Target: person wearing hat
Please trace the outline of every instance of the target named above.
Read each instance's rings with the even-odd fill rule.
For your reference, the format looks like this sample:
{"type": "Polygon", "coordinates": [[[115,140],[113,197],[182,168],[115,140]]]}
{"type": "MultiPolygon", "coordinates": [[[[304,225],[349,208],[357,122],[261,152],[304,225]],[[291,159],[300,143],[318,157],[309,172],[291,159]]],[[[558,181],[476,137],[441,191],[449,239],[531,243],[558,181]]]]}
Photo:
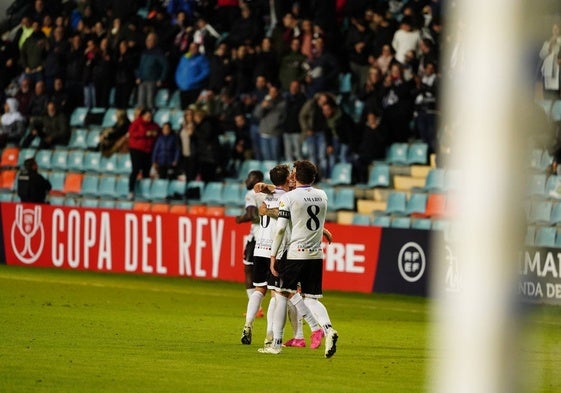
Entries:
{"type": "Polygon", "coordinates": [[[52,187],[50,182],[38,172],[38,165],[34,158],[29,158],[24,161],[24,166],[18,177],[17,186],[17,193],[21,201],[25,203],[46,203],[46,196],[52,187]]]}

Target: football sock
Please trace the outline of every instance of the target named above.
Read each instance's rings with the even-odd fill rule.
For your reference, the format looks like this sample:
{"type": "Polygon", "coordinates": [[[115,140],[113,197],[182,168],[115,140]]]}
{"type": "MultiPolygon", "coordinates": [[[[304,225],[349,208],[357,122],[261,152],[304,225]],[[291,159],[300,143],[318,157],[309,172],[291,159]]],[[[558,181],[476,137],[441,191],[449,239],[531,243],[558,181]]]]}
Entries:
{"type": "Polygon", "coordinates": [[[252,326],[255,316],[259,309],[261,302],[263,298],[263,294],[259,291],[255,290],[249,298],[247,306],[246,317],[246,325],[252,326]]]}
{"type": "Polygon", "coordinates": [[[282,344],[283,331],[287,313],[286,309],[287,305],[287,298],[279,294],[276,298],[276,303],[273,320],[273,334],[275,346],[277,346],[277,342],[282,344]]]}
{"type": "Polygon", "coordinates": [[[308,298],[304,298],[304,302],[313,314],[318,322],[324,329],[326,334],[331,327],[331,322],[327,310],[323,304],[317,299],[313,298],[308,298]]]}
{"type": "Polygon", "coordinates": [[[273,327],[274,309],[275,311],[276,301],[277,297],[282,295],[271,295],[267,311],[266,319],[267,317],[267,326],[266,333],[267,331],[267,336],[271,335],[272,336],[273,327]]]}
{"type": "Polygon", "coordinates": [[[314,316],[304,302],[302,296],[297,292],[290,300],[297,310],[302,316],[304,320],[308,323],[308,324],[313,332],[321,328],[318,323],[314,316]]]}

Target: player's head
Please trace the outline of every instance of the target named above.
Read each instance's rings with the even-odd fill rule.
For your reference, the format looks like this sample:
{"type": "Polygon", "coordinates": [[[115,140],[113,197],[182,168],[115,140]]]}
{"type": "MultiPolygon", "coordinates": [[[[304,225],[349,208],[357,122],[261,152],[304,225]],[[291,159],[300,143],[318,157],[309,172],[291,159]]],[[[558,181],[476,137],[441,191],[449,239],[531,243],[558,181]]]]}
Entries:
{"type": "Polygon", "coordinates": [[[317,168],[315,164],[308,160],[300,160],[295,162],[294,163],[294,172],[295,178],[297,182],[304,185],[308,185],[313,184],[316,178],[318,173],[317,168]]]}
{"type": "Polygon", "coordinates": [[[262,182],[263,182],[264,179],[264,175],[262,171],[258,170],[253,170],[249,172],[247,177],[245,181],[246,186],[248,190],[252,190],[257,183],[262,182]]]}
{"type": "Polygon", "coordinates": [[[279,164],[270,170],[269,175],[272,182],[275,186],[282,186],[286,184],[287,183],[290,172],[288,165],[283,164],[279,164]]]}

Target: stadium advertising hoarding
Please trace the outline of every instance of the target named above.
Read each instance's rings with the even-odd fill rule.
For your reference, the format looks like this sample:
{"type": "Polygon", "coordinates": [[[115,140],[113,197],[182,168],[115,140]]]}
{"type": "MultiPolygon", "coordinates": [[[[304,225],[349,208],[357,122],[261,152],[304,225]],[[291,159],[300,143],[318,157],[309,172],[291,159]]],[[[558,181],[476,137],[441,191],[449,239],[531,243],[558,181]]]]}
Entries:
{"type": "MultiPolygon", "coordinates": [[[[105,272],[165,275],[243,282],[243,269],[242,265],[244,240],[249,231],[249,224],[236,224],[234,217],[187,216],[165,213],[149,213],[120,210],[94,209],[61,206],[3,203],[1,207],[2,213],[2,238],[4,243],[2,260],[8,264],[105,272]]],[[[324,289],[371,293],[376,272],[381,232],[381,228],[371,227],[351,231],[349,226],[330,224],[329,228],[336,239],[331,245],[325,245],[324,289]]]]}
{"type": "Polygon", "coordinates": [[[561,305],[561,250],[553,248],[541,248],[529,247],[520,253],[519,267],[520,279],[518,288],[518,292],[522,299],[531,302],[561,305]]]}

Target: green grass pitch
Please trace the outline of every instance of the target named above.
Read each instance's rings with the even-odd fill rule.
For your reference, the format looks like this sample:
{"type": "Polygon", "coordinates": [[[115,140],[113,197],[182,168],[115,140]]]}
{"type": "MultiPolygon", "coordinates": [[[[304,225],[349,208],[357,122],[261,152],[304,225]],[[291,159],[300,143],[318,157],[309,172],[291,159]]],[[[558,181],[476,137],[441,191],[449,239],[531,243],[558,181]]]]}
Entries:
{"type": "MultiPolygon", "coordinates": [[[[147,276],[103,274],[32,268],[23,268],[0,265],[0,392],[248,392],[252,391],[297,392],[426,392],[431,358],[437,355],[430,348],[429,300],[398,296],[328,292],[323,300],[340,335],[337,354],[331,359],[323,358],[323,349],[287,348],[278,356],[257,353],[265,333],[265,319],[258,319],[254,326],[254,343],[249,346],[241,345],[240,338],[247,299],[242,284],[147,276]]],[[[544,307],[533,313],[524,334],[527,338],[521,348],[532,391],[561,392],[561,310],[553,307],[544,307]]],[[[292,332],[287,325],[284,338],[289,338],[292,332]]],[[[305,330],[309,345],[309,329],[305,325],[305,330]]]]}

